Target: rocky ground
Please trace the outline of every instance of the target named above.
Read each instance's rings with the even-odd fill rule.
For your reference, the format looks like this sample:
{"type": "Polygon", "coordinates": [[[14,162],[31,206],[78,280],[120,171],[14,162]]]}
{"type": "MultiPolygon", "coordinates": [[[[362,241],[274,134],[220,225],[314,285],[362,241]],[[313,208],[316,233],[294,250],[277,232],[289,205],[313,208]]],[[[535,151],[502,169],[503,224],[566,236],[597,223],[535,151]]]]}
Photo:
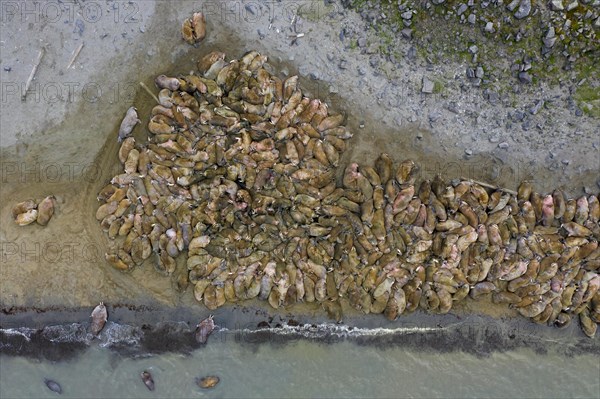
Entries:
{"type": "MultiPolygon", "coordinates": [[[[119,303],[195,304],[190,290],[180,296],[172,290],[170,282],[148,267],[129,276],[110,269],[101,256],[107,244],[95,219],[95,194],[118,169],[116,132],[127,107],[135,105],[147,121],[152,100],[138,85],[139,80],[150,86],[158,73],[186,73],[206,52],[219,48],[235,59],[251,48],[263,52],[281,76],[299,74],[301,87],[347,115],[347,124],[355,133],[344,161],[371,162],[384,150],[396,160],[414,158],[425,177],[441,172],[446,179],[457,177],[474,178],[513,189],[524,179],[533,180],[538,190],[546,192],[559,187],[571,196],[600,187],[599,84],[598,1],[562,4],[557,0],[548,5],[528,2],[434,2],[301,1],[297,2],[232,1],[220,3],[115,1],[61,3],[3,2],[0,22],[1,38],[0,75],[2,79],[1,136],[2,184],[0,188],[2,257],[0,267],[2,307],[87,307],[101,300],[119,303]],[[12,204],[30,197],[41,199],[51,193],[58,197],[57,214],[44,230],[34,226],[20,228],[8,221],[12,204]],[[180,39],[180,22],[197,10],[205,11],[208,23],[207,39],[195,49],[180,39]],[[25,85],[41,47],[46,50],[25,100],[25,85]],[[82,43],[81,52],[73,58],[82,43]]],[[[143,126],[134,131],[139,138],[147,136],[143,126]]]]}

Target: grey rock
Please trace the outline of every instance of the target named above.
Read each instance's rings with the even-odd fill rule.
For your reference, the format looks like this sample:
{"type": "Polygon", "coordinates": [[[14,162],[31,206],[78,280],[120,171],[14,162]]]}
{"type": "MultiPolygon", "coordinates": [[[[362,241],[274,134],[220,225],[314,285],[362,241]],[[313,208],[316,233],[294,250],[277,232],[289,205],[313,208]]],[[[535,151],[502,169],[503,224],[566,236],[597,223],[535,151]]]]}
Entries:
{"type": "Polygon", "coordinates": [[[473,151],[470,149],[465,149],[465,154],[469,156],[473,154],[473,151]]]}
{"type": "Polygon", "coordinates": [[[422,93],[430,94],[433,93],[434,86],[434,82],[425,76],[424,75],[422,82],[422,93]]]}
{"type": "Polygon", "coordinates": [[[405,28],[401,30],[401,35],[406,39],[411,39],[412,37],[412,29],[408,28],[405,28]]]}
{"type": "Polygon", "coordinates": [[[552,10],[555,11],[563,11],[564,9],[563,3],[562,0],[552,0],[550,4],[552,10]]]}
{"type": "Polygon", "coordinates": [[[547,37],[542,39],[544,46],[549,49],[553,47],[557,39],[556,37],[548,38],[547,37]]]}
{"type": "Polygon", "coordinates": [[[363,66],[359,66],[358,68],[358,72],[360,76],[362,76],[366,75],[366,70],[363,66]]]}
{"type": "Polygon", "coordinates": [[[536,115],[544,104],[544,100],[540,100],[536,102],[536,103],[529,111],[532,115],[536,115]]]}
{"type": "Polygon", "coordinates": [[[566,8],[567,11],[571,11],[578,7],[578,5],[579,5],[577,1],[572,1],[574,2],[569,3],[566,8]]]}
{"type": "Polygon", "coordinates": [[[484,69],[480,66],[479,66],[476,68],[475,75],[477,78],[483,78],[484,74],[484,69]]]}
{"type": "Polygon", "coordinates": [[[339,92],[336,86],[332,85],[330,85],[329,88],[329,93],[334,94],[335,94],[339,92]]]}
{"type": "Polygon", "coordinates": [[[467,5],[463,3],[459,6],[457,11],[457,15],[460,16],[468,9],[467,5]]]}
{"type": "Polygon", "coordinates": [[[499,95],[497,92],[486,89],[483,94],[486,99],[492,104],[494,104],[498,103],[499,99],[499,95]]]}
{"type": "Polygon", "coordinates": [[[375,68],[379,67],[380,61],[379,56],[377,55],[373,55],[369,58],[369,62],[371,66],[371,67],[375,68]]]}
{"type": "Polygon", "coordinates": [[[340,69],[347,69],[348,62],[344,59],[340,60],[340,61],[338,65],[340,69]]]}
{"type": "Polygon", "coordinates": [[[438,5],[443,3],[446,1],[444,0],[432,0],[432,2],[434,5],[438,5]]]}
{"type": "Polygon", "coordinates": [[[531,10],[531,0],[521,0],[520,4],[515,14],[514,13],[515,18],[520,19],[522,19],[526,17],[530,14],[531,10]]]}
{"type": "Polygon", "coordinates": [[[408,19],[408,20],[412,18],[413,14],[411,10],[407,11],[401,14],[401,17],[404,19],[408,19]]]}
{"type": "Polygon", "coordinates": [[[333,62],[335,58],[335,57],[332,53],[328,53],[327,56],[327,58],[329,62],[333,62]]]}
{"type": "Polygon", "coordinates": [[[484,27],[485,32],[492,33],[495,31],[492,22],[487,22],[485,28],[484,27]]]}
{"type": "Polygon", "coordinates": [[[520,110],[516,110],[513,115],[513,119],[516,121],[522,121],[525,117],[525,113],[520,110]]]}
{"type": "Polygon", "coordinates": [[[521,0],[514,0],[509,4],[507,5],[507,9],[512,12],[519,4],[519,1],[521,0]]]}
{"type": "Polygon", "coordinates": [[[506,149],[510,146],[509,145],[507,142],[503,142],[498,144],[498,147],[502,149],[506,149]]]}
{"type": "Polygon", "coordinates": [[[366,47],[367,43],[366,38],[364,37],[360,37],[359,39],[358,37],[357,43],[360,48],[362,48],[366,47]]]}
{"type": "Polygon", "coordinates": [[[525,83],[529,84],[532,83],[532,78],[530,74],[527,72],[523,71],[519,73],[518,78],[521,83],[525,83]]]}
{"type": "Polygon", "coordinates": [[[456,102],[453,101],[449,103],[446,108],[447,108],[447,110],[453,113],[458,114],[460,113],[460,111],[456,102]]]}
{"type": "Polygon", "coordinates": [[[474,54],[478,52],[478,47],[479,46],[473,45],[468,48],[470,49],[468,49],[471,54],[474,54]]]}
{"type": "Polygon", "coordinates": [[[468,78],[474,78],[475,76],[475,70],[472,68],[468,67],[466,71],[466,74],[468,78]]]}
{"type": "Polygon", "coordinates": [[[476,18],[475,14],[470,14],[467,19],[470,24],[475,24],[476,22],[476,18]]]}
{"type": "Polygon", "coordinates": [[[434,110],[430,112],[428,117],[430,122],[433,123],[439,120],[442,116],[441,112],[437,110],[434,110]]]}
{"type": "Polygon", "coordinates": [[[259,28],[258,30],[257,28],[257,33],[259,37],[259,39],[263,40],[266,36],[264,32],[259,28]]]}
{"type": "Polygon", "coordinates": [[[254,8],[256,7],[252,5],[254,4],[246,4],[245,6],[245,10],[252,15],[255,15],[256,11],[254,8]]]}

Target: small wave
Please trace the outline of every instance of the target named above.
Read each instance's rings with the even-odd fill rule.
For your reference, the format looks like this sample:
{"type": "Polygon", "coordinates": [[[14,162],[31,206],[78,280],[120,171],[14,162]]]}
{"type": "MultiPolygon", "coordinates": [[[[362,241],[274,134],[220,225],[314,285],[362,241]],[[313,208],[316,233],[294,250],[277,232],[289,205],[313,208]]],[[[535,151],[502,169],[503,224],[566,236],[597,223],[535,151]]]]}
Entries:
{"type": "Polygon", "coordinates": [[[31,342],[31,336],[36,330],[28,328],[17,328],[16,329],[10,328],[4,329],[0,329],[0,333],[4,334],[8,336],[20,336],[24,338],[27,342],[31,342]]]}

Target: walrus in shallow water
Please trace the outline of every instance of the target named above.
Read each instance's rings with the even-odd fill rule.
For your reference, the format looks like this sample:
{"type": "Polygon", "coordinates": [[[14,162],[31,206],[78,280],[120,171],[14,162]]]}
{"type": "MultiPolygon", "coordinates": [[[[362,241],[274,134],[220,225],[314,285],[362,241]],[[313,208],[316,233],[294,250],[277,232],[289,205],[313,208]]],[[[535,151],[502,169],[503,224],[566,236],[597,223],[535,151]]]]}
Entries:
{"type": "Polygon", "coordinates": [[[98,335],[103,328],[107,320],[107,311],[105,306],[102,301],[100,304],[94,308],[92,312],[90,317],[92,318],[91,327],[91,331],[93,335],[98,335]]]}
{"type": "Polygon", "coordinates": [[[207,341],[208,337],[212,332],[215,327],[212,314],[209,317],[203,320],[196,326],[195,335],[196,340],[198,343],[205,344],[207,341]]]}
{"type": "Polygon", "coordinates": [[[50,390],[59,394],[62,394],[62,389],[60,385],[60,384],[55,381],[48,379],[44,379],[44,381],[46,385],[50,390]]]}
{"type": "Polygon", "coordinates": [[[153,391],[155,388],[155,384],[152,376],[151,373],[145,370],[145,371],[142,372],[141,375],[142,380],[146,386],[150,391],[153,391]]]}
{"type": "Polygon", "coordinates": [[[220,379],[218,376],[208,376],[200,378],[196,378],[196,382],[198,386],[204,389],[209,389],[214,387],[219,383],[220,379]]]}

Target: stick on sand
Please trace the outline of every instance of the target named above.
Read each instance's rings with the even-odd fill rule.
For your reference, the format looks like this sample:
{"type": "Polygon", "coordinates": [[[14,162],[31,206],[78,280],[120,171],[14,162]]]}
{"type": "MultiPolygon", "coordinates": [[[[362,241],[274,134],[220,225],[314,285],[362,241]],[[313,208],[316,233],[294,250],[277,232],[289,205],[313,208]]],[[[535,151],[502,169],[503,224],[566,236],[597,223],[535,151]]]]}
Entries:
{"type": "Polygon", "coordinates": [[[29,88],[34,77],[40,64],[44,54],[44,48],[42,47],[39,52],[37,60],[33,67],[33,68],[26,83],[24,92],[21,97],[22,101],[25,101],[29,88]]]}
{"type": "Polygon", "coordinates": [[[157,96],[142,82],[139,82],[140,86],[150,95],[152,96],[157,103],[157,104],[161,104],[160,103],[157,96]]]}
{"type": "Polygon", "coordinates": [[[74,53],[74,54],[66,68],[67,69],[71,68],[75,60],[81,51],[84,45],[84,43],[82,42],[79,47],[78,47],[74,53]]]}

